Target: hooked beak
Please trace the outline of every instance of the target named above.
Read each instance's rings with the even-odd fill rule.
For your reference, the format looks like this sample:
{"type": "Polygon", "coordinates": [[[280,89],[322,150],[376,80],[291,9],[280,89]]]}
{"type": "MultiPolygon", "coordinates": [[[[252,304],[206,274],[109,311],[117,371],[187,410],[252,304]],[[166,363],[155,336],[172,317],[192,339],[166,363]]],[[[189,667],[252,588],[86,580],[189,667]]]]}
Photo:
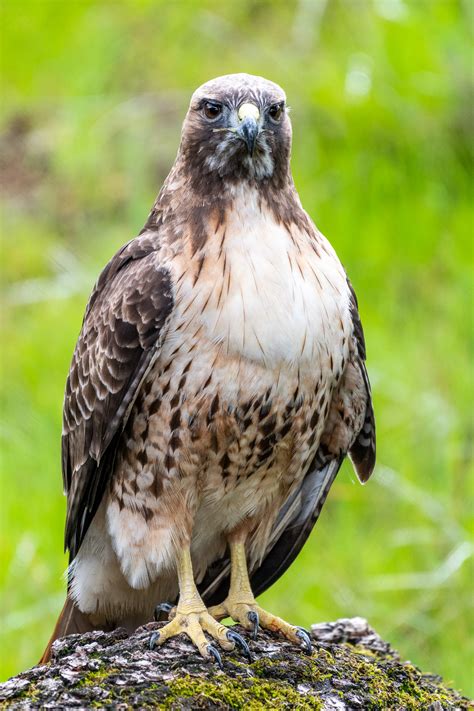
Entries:
{"type": "Polygon", "coordinates": [[[238,117],[241,122],[237,130],[237,134],[245,141],[249,155],[253,156],[257,138],[259,133],[259,129],[258,120],[260,116],[259,109],[254,104],[246,103],[241,106],[238,112],[238,117]]]}

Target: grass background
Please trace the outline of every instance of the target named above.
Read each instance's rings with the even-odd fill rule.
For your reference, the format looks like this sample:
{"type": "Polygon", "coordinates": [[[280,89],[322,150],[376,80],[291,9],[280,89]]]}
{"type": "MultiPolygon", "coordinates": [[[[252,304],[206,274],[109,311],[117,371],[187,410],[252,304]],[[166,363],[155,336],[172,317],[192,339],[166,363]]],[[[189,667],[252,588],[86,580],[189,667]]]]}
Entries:
{"type": "Polygon", "coordinates": [[[282,84],[288,93],[294,126],[293,173],[303,204],[336,248],[357,290],[366,335],[378,426],[378,468],[366,488],[359,487],[349,465],[341,472],[309,543],[289,572],[262,597],[263,605],[301,625],[342,616],[365,615],[380,634],[423,669],[439,673],[458,688],[472,694],[472,486],[472,305],[470,291],[472,272],[472,57],[470,47],[474,14],[473,0],[347,0],[158,2],[149,0],[91,1],[3,0],[1,7],[2,114],[0,143],[2,196],[1,501],[0,581],[2,593],[1,675],[2,679],[38,661],[64,597],[62,539],[65,504],[61,491],[59,446],[64,383],[87,297],[100,269],[119,246],[138,232],[175,155],[182,120],[192,89],[213,76],[238,70],[261,74],[282,84]]]}

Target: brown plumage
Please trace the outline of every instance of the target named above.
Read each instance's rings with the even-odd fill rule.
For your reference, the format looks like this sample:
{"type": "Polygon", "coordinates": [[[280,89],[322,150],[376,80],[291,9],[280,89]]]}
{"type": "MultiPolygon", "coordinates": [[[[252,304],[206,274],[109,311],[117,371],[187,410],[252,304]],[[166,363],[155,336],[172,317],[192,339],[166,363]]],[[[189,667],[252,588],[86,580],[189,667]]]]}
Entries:
{"type": "Polygon", "coordinates": [[[66,386],[62,456],[64,484],[68,499],[65,545],[70,553],[68,599],[53,638],[87,628],[134,627],[149,620],[158,601],[178,598],[177,562],[181,551],[190,548],[195,578],[204,603],[221,604],[229,589],[230,561],[228,545],[240,540],[244,546],[253,593],[259,594],[275,581],[294,560],[310,532],[343,459],[349,453],[361,482],[368,479],[375,463],[375,427],[365,360],[365,345],[355,294],[335,253],[302,209],[290,172],[291,130],[282,90],[271,82],[245,74],[216,79],[195,91],[185,122],[178,157],[139,236],[124,246],[104,269],[89,300],[66,386]]]}

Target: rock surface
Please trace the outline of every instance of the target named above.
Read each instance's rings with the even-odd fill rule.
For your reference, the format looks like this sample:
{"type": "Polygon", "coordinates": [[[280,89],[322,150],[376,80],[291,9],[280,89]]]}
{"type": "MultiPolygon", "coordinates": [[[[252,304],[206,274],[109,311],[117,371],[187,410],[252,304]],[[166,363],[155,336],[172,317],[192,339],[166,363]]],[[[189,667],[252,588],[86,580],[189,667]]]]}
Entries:
{"type": "Polygon", "coordinates": [[[54,643],[51,663],[23,672],[0,686],[0,703],[2,707],[17,709],[88,709],[92,708],[135,709],[155,708],[176,711],[183,709],[242,709],[253,711],[264,709],[318,709],[330,711],[343,711],[347,709],[429,709],[433,711],[474,708],[470,702],[451,689],[446,688],[438,677],[423,674],[409,662],[404,662],[360,617],[312,626],[313,652],[309,657],[293,645],[262,630],[256,641],[251,641],[245,631],[236,627],[248,640],[254,657],[251,664],[236,651],[223,654],[223,670],[203,660],[183,635],[152,651],[147,648],[151,632],[163,623],[150,623],[129,637],[120,629],[110,633],[97,632],[67,637],[54,643]]]}

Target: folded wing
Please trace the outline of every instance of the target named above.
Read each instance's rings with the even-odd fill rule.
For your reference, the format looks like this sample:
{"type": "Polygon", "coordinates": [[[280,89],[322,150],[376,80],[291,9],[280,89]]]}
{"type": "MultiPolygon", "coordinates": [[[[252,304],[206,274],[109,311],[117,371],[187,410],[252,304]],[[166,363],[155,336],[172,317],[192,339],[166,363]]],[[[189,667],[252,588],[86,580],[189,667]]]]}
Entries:
{"type": "Polygon", "coordinates": [[[158,355],[168,319],[172,311],[173,301],[169,273],[158,261],[156,241],[144,235],[124,246],[107,265],[100,276],[89,301],[67,379],[63,416],[62,457],[63,480],[67,499],[67,514],[64,546],[70,551],[70,561],[74,559],[100,503],[112,472],[118,439],[124,427],[143,380],[158,355]]]}

